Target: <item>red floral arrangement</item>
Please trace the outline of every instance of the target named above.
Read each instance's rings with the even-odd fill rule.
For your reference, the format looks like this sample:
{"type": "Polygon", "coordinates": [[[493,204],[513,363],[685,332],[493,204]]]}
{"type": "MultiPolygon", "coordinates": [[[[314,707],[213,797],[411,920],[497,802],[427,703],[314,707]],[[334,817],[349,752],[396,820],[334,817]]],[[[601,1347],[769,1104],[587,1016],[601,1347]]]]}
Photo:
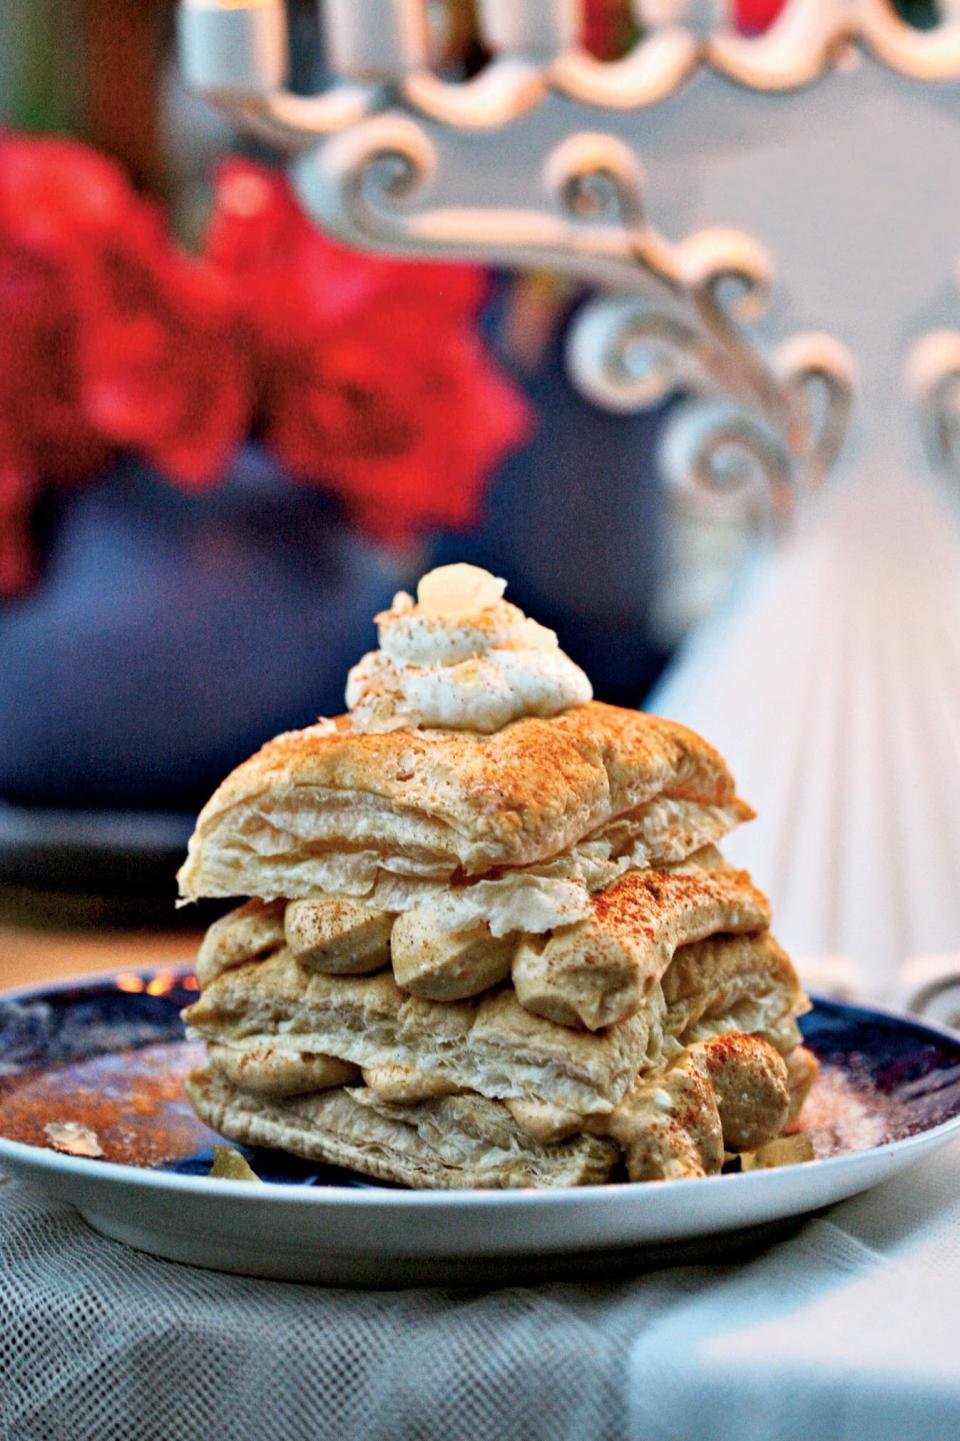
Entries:
{"type": "Polygon", "coordinates": [[[212,215],[200,256],[189,256],[171,241],[159,209],[135,193],[117,166],[75,141],[0,135],[0,593],[16,593],[33,573],[29,523],[40,489],[90,479],[123,450],[136,452],[177,485],[196,489],[217,483],[240,444],[256,432],[293,477],[335,491],[359,527],[384,540],[401,540],[433,527],[466,525],[476,518],[486,481],[498,462],[530,433],[528,405],[484,349],[475,322],[488,285],[483,271],[471,266],[416,263],[357,254],[334,243],[307,220],[282,176],[245,160],[229,160],[217,175],[212,215]]]}

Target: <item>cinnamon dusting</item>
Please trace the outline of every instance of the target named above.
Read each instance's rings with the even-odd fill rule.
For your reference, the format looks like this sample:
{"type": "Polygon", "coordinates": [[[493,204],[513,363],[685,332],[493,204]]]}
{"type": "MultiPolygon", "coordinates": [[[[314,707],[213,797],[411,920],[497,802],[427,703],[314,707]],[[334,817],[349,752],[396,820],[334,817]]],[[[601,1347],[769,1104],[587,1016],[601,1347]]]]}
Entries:
{"type": "Polygon", "coordinates": [[[65,1125],[94,1134],[105,1160],[151,1168],[170,1162],[206,1146],[210,1132],[197,1119],[185,1098],[182,1079],[204,1053],[200,1046],[175,1042],[101,1056],[48,1071],[31,1071],[0,1082],[0,1131],[6,1139],[45,1148],[55,1143],[48,1128],[65,1125]]]}

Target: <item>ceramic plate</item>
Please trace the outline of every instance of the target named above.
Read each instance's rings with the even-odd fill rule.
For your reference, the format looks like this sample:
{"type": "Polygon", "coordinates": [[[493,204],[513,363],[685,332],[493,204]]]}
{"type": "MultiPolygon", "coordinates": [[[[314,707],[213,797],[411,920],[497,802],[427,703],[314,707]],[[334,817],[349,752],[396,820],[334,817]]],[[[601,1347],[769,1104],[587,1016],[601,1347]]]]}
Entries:
{"type": "Polygon", "coordinates": [[[130,972],[0,996],[0,1168],[76,1205],[95,1230],[167,1259],[246,1274],[344,1284],[381,1285],[528,1280],[628,1264],[634,1268],[758,1243],[804,1214],[871,1187],[936,1148],[960,1130],[960,1035],[889,1013],[820,1000],[802,1023],[806,1042],[822,1060],[823,1070],[803,1116],[816,1145],[817,1160],[776,1170],[686,1182],[616,1185],[560,1191],[412,1191],[368,1182],[353,1174],[264,1151],[243,1151],[264,1184],[208,1179],[215,1135],[194,1116],[182,1093],[182,1077],[202,1056],[201,1046],[184,1040],[178,1010],[193,998],[195,983],[188,968],[163,972],[130,972]],[[72,1121],[95,1130],[104,1159],[80,1159],[51,1149],[44,1126],[72,1121]]]}

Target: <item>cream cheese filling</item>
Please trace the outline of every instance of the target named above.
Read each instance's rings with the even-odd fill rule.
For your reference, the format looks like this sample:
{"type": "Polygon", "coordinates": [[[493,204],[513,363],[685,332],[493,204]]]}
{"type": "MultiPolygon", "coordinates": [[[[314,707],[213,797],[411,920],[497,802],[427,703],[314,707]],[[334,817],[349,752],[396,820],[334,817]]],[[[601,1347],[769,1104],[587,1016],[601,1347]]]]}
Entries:
{"type": "Polygon", "coordinates": [[[414,727],[440,727],[489,734],[521,716],[550,717],[593,698],[587,675],[561,650],[555,633],[527,618],[519,608],[503,600],[505,582],[474,566],[456,565],[436,569],[421,579],[416,603],[406,592],[396,594],[391,609],[376,616],[380,649],[367,653],[349,673],[345,699],[356,730],[375,731],[414,727]]]}

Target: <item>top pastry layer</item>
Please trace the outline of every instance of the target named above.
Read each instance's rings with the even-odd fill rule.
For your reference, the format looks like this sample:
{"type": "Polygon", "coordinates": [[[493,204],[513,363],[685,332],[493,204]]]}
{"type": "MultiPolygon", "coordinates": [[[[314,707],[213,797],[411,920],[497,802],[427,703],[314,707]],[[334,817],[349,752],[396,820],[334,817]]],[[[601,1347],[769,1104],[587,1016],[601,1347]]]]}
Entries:
{"type": "Polygon", "coordinates": [[[722,814],[724,831],[753,813],[735,794],[734,782],[721,756],[692,730],[658,717],[593,701],[547,720],[527,716],[488,736],[443,729],[356,733],[347,717],[276,737],[228,776],[201,812],[179,880],[183,897],[246,895],[296,897],[322,890],[365,894],[380,871],[426,880],[461,881],[507,867],[533,866],[615,825],[619,831],[654,800],[674,801],[695,811],[704,806],[722,814]],[[337,865],[346,862],[350,883],[337,884],[337,865]]]}

